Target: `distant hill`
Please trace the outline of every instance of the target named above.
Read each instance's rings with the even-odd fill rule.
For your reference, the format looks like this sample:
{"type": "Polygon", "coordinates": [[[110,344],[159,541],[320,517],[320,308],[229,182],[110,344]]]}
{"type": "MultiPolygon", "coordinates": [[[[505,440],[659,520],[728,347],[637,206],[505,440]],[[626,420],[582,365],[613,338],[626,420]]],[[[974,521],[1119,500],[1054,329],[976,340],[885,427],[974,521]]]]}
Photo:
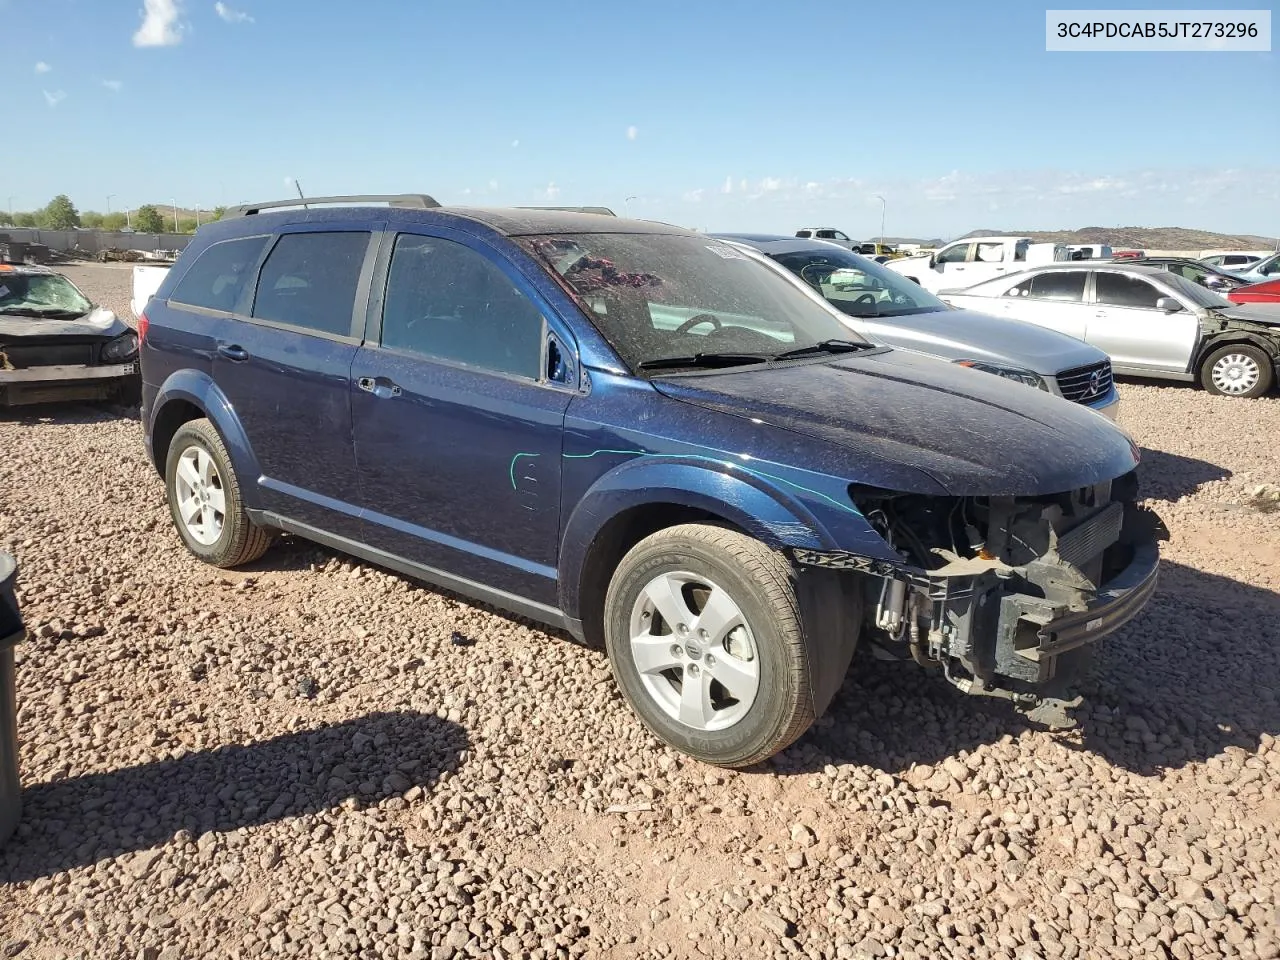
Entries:
{"type": "Polygon", "coordinates": [[[1039,242],[1077,244],[1104,243],[1116,247],[1133,247],[1143,249],[1174,250],[1225,249],[1276,249],[1278,240],[1252,235],[1230,235],[1179,227],[1086,227],[1081,229],[1060,231],[974,230],[959,239],[998,235],[1005,236],[1027,236],[1039,242]]]}

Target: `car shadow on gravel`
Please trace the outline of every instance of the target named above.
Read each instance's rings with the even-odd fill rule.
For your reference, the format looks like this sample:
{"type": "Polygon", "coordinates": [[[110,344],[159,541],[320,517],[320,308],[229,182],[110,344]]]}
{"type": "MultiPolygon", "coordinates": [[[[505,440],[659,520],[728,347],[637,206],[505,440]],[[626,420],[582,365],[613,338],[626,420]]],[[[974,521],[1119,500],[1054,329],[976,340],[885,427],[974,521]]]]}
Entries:
{"type": "Polygon", "coordinates": [[[430,790],[444,772],[455,770],[470,742],[464,727],[433,715],[406,711],[377,713],[346,722],[289,734],[260,742],[192,752],[183,757],[29,786],[23,793],[23,812],[17,833],[0,852],[0,884],[29,881],[118,856],[139,853],[129,867],[135,875],[154,866],[154,853],[183,829],[195,839],[208,832],[223,833],[333,808],[353,797],[364,806],[402,795],[414,787],[430,790]]]}
{"type": "Polygon", "coordinates": [[[1143,447],[1138,471],[1140,483],[1140,497],[1171,502],[1193,494],[1204,484],[1229,479],[1233,472],[1224,467],[1198,459],[1170,453],[1161,450],[1143,447]]]}
{"type": "Polygon", "coordinates": [[[63,402],[34,404],[12,407],[0,407],[0,422],[6,422],[28,427],[49,424],[81,425],[125,420],[140,421],[140,407],[107,402],[97,403],[63,402]]]}
{"type": "MultiPolygon", "coordinates": [[[[1092,670],[1078,688],[1086,699],[1073,713],[1079,728],[1057,736],[1071,748],[1089,751],[1127,772],[1150,775],[1220,756],[1233,747],[1253,754],[1264,734],[1280,737],[1280,646],[1275,639],[1280,616],[1280,594],[1164,560],[1158,592],[1138,618],[1098,645],[1092,670]]],[[[778,773],[812,773],[830,764],[865,764],[898,775],[916,765],[936,765],[945,759],[1034,730],[1043,730],[1001,701],[965,696],[934,674],[909,663],[878,662],[860,651],[836,700],[806,736],[770,762],[778,773]]]]}

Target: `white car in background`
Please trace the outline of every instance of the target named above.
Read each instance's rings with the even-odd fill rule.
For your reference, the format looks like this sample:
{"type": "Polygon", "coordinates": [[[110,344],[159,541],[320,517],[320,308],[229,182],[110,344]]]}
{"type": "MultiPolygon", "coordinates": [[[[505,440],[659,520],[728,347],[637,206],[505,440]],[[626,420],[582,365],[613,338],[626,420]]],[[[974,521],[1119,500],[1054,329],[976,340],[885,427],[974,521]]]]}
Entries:
{"type": "Polygon", "coordinates": [[[942,291],[940,298],[949,304],[1045,326],[1085,341],[1110,354],[1115,373],[1201,383],[1211,393],[1236,397],[1257,397],[1267,392],[1275,381],[1280,359],[1280,308],[1262,304],[1237,305],[1182,276],[1158,268],[1114,262],[1052,264],[991,280],[963,290],[942,291]]]}
{"type": "Polygon", "coordinates": [[[1035,264],[1070,260],[1070,253],[1066,245],[1051,243],[1036,243],[1031,238],[991,236],[961,239],[945,245],[931,254],[892,260],[885,265],[933,293],[945,289],[964,288],[1004,274],[1016,272],[1035,264]]]}

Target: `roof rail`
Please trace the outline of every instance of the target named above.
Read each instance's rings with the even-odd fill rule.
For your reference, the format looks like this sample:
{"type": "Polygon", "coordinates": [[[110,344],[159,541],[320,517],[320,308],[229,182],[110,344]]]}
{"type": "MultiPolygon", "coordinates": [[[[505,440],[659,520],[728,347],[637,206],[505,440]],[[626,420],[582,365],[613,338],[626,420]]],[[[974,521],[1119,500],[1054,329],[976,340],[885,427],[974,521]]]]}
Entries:
{"type": "Polygon", "coordinates": [[[515,209],[523,209],[557,211],[593,214],[607,216],[616,216],[615,212],[609,208],[600,206],[520,206],[515,209]]]}
{"type": "Polygon", "coordinates": [[[251,204],[245,204],[228,207],[224,213],[222,219],[228,219],[255,214],[277,208],[308,207],[315,205],[330,204],[353,205],[375,203],[385,203],[391,207],[423,209],[437,208],[441,206],[434,198],[424,194],[400,194],[398,195],[361,195],[299,198],[251,204]]]}

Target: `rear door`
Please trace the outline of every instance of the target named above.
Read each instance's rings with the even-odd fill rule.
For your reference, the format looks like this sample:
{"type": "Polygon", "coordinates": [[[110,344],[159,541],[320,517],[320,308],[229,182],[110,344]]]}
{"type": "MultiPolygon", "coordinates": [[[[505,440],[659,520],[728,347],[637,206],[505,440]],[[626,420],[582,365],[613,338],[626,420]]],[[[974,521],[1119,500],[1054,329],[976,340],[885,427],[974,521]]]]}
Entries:
{"type": "Polygon", "coordinates": [[[1059,271],[1053,270],[1032,274],[1010,287],[1000,299],[1001,314],[1056,330],[1081,340],[1086,338],[1090,307],[1085,302],[1087,271],[1081,270],[1059,271]]]}
{"type": "Polygon", "coordinates": [[[386,245],[385,286],[370,305],[368,342],[357,353],[353,369],[353,420],[366,528],[362,540],[436,571],[552,606],[557,605],[556,572],[560,518],[563,417],[577,389],[576,350],[571,337],[524,276],[499,251],[467,235],[441,227],[428,233],[402,233],[386,245]]]}
{"type": "Polygon", "coordinates": [[[1089,319],[1086,340],[1109,354],[1115,366],[1138,371],[1181,373],[1187,371],[1199,334],[1199,320],[1193,305],[1184,303],[1184,310],[1169,314],[1156,307],[1156,302],[1163,297],[1174,297],[1145,277],[1103,270],[1093,271],[1093,294],[1094,308],[1089,319]]]}
{"type": "Polygon", "coordinates": [[[310,526],[347,536],[358,534],[358,486],[351,429],[350,374],[373,266],[373,233],[368,224],[330,223],[292,227],[278,236],[258,271],[257,288],[237,319],[221,330],[215,346],[214,377],[233,405],[261,469],[261,477],[241,479],[259,485],[256,499],[265,509],[310,526]]]}

